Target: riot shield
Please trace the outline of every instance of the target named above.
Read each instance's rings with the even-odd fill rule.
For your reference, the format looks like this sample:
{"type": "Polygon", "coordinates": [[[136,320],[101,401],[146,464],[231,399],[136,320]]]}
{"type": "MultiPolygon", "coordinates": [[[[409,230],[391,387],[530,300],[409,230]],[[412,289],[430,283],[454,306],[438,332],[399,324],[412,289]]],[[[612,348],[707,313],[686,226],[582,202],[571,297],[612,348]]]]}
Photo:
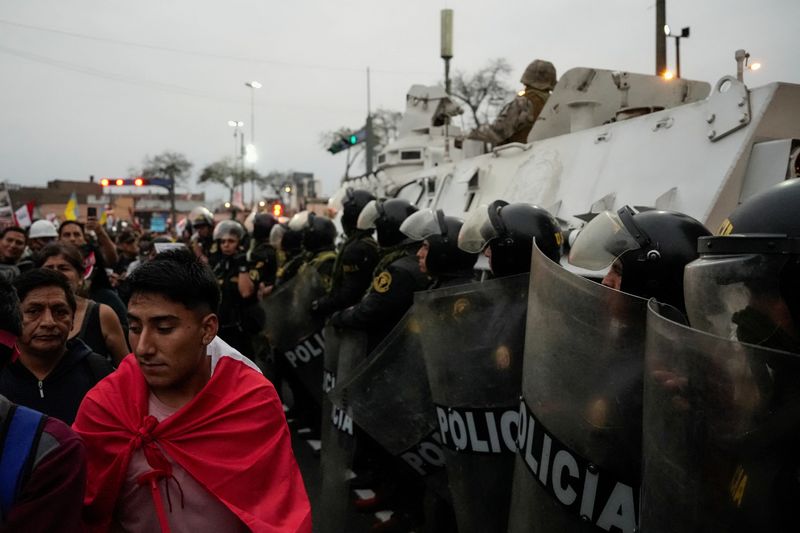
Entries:
{"type": "Polygon", "coordinates": [[[528,275],[517,276],[415,294],[415,308],[424,327],[420,336],[445,462],[459,533],[505,531],[513,467],[524,339],[524,320],[527,307],[528,275]]]}
{"type": "Polygon", "coordinates": [[[611,289],[569,272],[534,248],[533,254],[522,386],[519,414],[518,454],[516,460],[508,532],[574,532],[607,531],[632,533],[637,523],[641,451],[641,412],[646,300],[611,289]]]}
{"type": "Polygon", "coordinates": [[[441,449],[432,437],[436,428],[434,409],[421,348],[420,337],[423,328],[431,326],[421,321],[416,307],[412,307],[392,331],[371,353],[368,359],[361,364],[346,383],[340,380],[331,398],[335,405],[345,410],[357,425],[392,455],[399,458],[420,476],[425,476],[441,468],[444,463],[441,449]]]}
{"type": "Polygon", "coordinates": [[[800,355],[742,343],[686,327],[666,319],[652,301],[648,313],[645,375],[644,379],[643,480],[641,530],[655,533],[680,531],[703,532],[779,532],[800,531],[800,522],[796,510],[800,497],[798,448],[800,443],[800,355]]]}
{"type": "Polygon", "coordinates": [[[322,379],[323,357],[325,346],[323,331],[323,318],[311,315],[311,302],[324,294],[324,288],[319,275],[314,268],[305,267],[294,277],[261,302],[266,315],[264,334],[277,357],[283,357],[286,367],[294,374],[319,405],[322,397],[321,385],[322,379]]]}
{"type": "Polygon", "coordinates": [[[353,422],[346,412],[334,406],[329,397],[336,390],[337,380],[347,380],[356,366],[366,357],[367,343],[366,332],[347,329],[337,329],[329,325],[324,331],[326,344],[324,359],[324,369],[322,411],[322,431],[321,468],[322,478],[321,501],[321,519],[319,526],[321,533],[338,533],[349,530],[348,523],[350,493],[348,475],[351,469],[356,445],[353,422]]]}

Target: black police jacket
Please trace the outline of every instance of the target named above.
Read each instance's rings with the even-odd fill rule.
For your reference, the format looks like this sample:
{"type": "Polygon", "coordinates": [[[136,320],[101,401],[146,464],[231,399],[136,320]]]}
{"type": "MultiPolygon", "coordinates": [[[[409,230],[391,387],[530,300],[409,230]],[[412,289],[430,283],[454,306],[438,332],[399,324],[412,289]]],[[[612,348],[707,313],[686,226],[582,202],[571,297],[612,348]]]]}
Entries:
{"type": "Polygon", "coordinates": [[[315,304],[313,309],[316,314],[324,316],[358,303],[372,283],[373,273],[379,259],[377,244],[368,232],[358,231],[346,240],[338,256],[333,268],[331,288],[329,294],[319,299],[315,304]]]}
{"type": "Polygon", "coordinates": [[[367,331],[371,348],[387,335],[413,304],[414,292],[426,290],[431,282],[430,278],[419,270],[418,261],[414,255],[416,247],[412,249],[407,249],[405,254],[392,262],[384,269],[376,272],[368,292],[359,303],[333,315],[331,321],[332,326],[360,329],[367,331]]]}

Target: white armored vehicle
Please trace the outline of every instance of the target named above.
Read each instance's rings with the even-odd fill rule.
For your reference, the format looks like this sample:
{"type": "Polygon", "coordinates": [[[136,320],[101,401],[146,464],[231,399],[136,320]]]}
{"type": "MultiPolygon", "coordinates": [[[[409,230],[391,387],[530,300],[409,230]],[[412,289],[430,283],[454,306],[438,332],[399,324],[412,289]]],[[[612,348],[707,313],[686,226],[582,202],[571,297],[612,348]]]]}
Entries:
{"type": "Polygon", "coordinates": [[[441,87],[413,86],[407,96],[407,106],[400,129],[400,136],[379,154],[376,173],[349,181],[344,185],[371,189],[378,194],[406,198],[421,207],[442,208],[447,214],[462,217],[478,206],[499,199],[530,202],[545,208],[558,218],[564,230],[579,227],[591,214],[625,205],[645,206],[684,212],[715,230],[736,205],[756,192],[800,173],[800,86],[777,82],[752,90],[733,77],[724,77],[711,87],[707,83],[682,79],[666,80],[656,76],[577,67],[563,74],[528,136],[528,143],[513,143],[495,147],[491,153],[481,154],[483,143],[464,139],[464,133],[444,119],[454,114],[454,105],[441,87]]]}

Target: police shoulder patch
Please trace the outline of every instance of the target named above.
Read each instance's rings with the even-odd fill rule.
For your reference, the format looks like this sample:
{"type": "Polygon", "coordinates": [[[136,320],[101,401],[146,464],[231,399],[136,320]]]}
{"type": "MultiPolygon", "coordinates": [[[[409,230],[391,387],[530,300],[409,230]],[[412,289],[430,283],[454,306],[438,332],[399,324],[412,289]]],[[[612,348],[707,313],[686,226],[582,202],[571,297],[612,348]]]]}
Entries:
{"type": "Polygon", "coordinates": [[[384,293],[388,291],[391,285],[392,279],[391,274],[387,271],[382,271],[373,281],[373,288],[376,292],[380,293],[384,293]]]}
{"type": "Polygon", "coordinates": [[[259,272],[259,271],[254,269],[249,271],[249,276],[253,282],[258,281],[259,277],[260,277],[259,272]]]}

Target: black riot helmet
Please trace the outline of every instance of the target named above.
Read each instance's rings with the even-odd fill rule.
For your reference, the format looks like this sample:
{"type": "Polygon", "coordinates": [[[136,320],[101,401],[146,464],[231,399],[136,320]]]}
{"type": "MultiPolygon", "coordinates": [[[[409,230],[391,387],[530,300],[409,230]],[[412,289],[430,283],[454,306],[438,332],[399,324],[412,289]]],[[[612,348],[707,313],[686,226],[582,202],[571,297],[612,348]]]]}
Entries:
{"type": "Polygon", "coordinates": [[[325,217],[316,215],[314,212],[306,211],[302,211],[294,216],[289,222],[289,229],[302,232],[302,245],[305,250],[312,252],[317,252],[333,248],[337,232],[335,226],[331,220],[325,217]]]}
{"type": "Polygon", "coordinates": [[[446,216],[442,210],[425,209],[417,212],[408,217],[399,228],[410,239],[417,241],[424,240],[428,242],[428,251],[425,260],[425,264],[429,273],[434,275],[453,274],[471,270],[477,261],[478,254],[461,250],[458,246],[458,236],[464,221],[455,217],[446,216]]]}
{"type": "Polygon", "coordinates": [[[697,257],[697,241],[699,237],[711,235],[702,223],[682,213],[658,210],[636,210],[627,205],[615,212],[607,211],[600,213],[581,230],[570,251],[569,262],[578,267],[597,271],[611,266],[618,258],[622,266],[620,290],[645,298],[654,298],[682,310],[684,309],[683,290],[683,275],[685,266],[697,257]]]}
{"type": "Polygon", "coordinates": [[[337,212],[341,211],[342,215],[340,221],[345,234],[351,234],[357,227],[358,218],[361,212],[368,203],[376,199],[374,195],[368,191],[360,189],[355,189],[351,187],[347,187],[339,190],[335,196],[331,199],[330,204],[331,208],[337,212]]]}
{"type": "Polygon", "coordinates": [[[418,208],[405,199],[391,199],[387,200],[372,200],[365,206],[358,217],[357,228],[363,230],[376,229],[378,244],[383,248],[391,247],[401,243],[407,238],[400,230],[401,224],[413,213],[417,212],[418,208]]]}
{"type": "Polygon", "coordinates": [[[279,222],[272,214],[266,213],[260,213],[254,216],[253,223],[252,236],[255,241],[261,242],[269,238],[272,228],[279,222]]]}
{"type": "Polygon", "coordinates": [[[301,251],[302,243],[302,232],[293,230],[288,227],[288,223],[274,225],[270,233],[270,243],[274,247],[284,252],[288,257],[292,257],[296,255],[301,251]]]}
{"type": "Polygon", "coordinates": [[[723,224],[718,236],[702,238],[698,243],[699,259],[687,266],[685,276],[686,308],[692,327],[744,342],[800,353],[800,216],[800,180],[790,179],[750,198],[738,207],[723,224]]]}
{"type": "Polygon", "coordinates": [[[560,228],[554,217],[543,208],[525,203],[510,203],[498,200],[487,206],[481,206],[470,215],[461,228],[458,239],[458,247],[468,252],[477,253],[489,247],[491,254],[490,262],[492,271],[498,277],[514,275],[530,271],[533,240],[535,239],[538,247],[547,257],[556,262],[560,260],[560,248],[562,241],[560,228]]]}

